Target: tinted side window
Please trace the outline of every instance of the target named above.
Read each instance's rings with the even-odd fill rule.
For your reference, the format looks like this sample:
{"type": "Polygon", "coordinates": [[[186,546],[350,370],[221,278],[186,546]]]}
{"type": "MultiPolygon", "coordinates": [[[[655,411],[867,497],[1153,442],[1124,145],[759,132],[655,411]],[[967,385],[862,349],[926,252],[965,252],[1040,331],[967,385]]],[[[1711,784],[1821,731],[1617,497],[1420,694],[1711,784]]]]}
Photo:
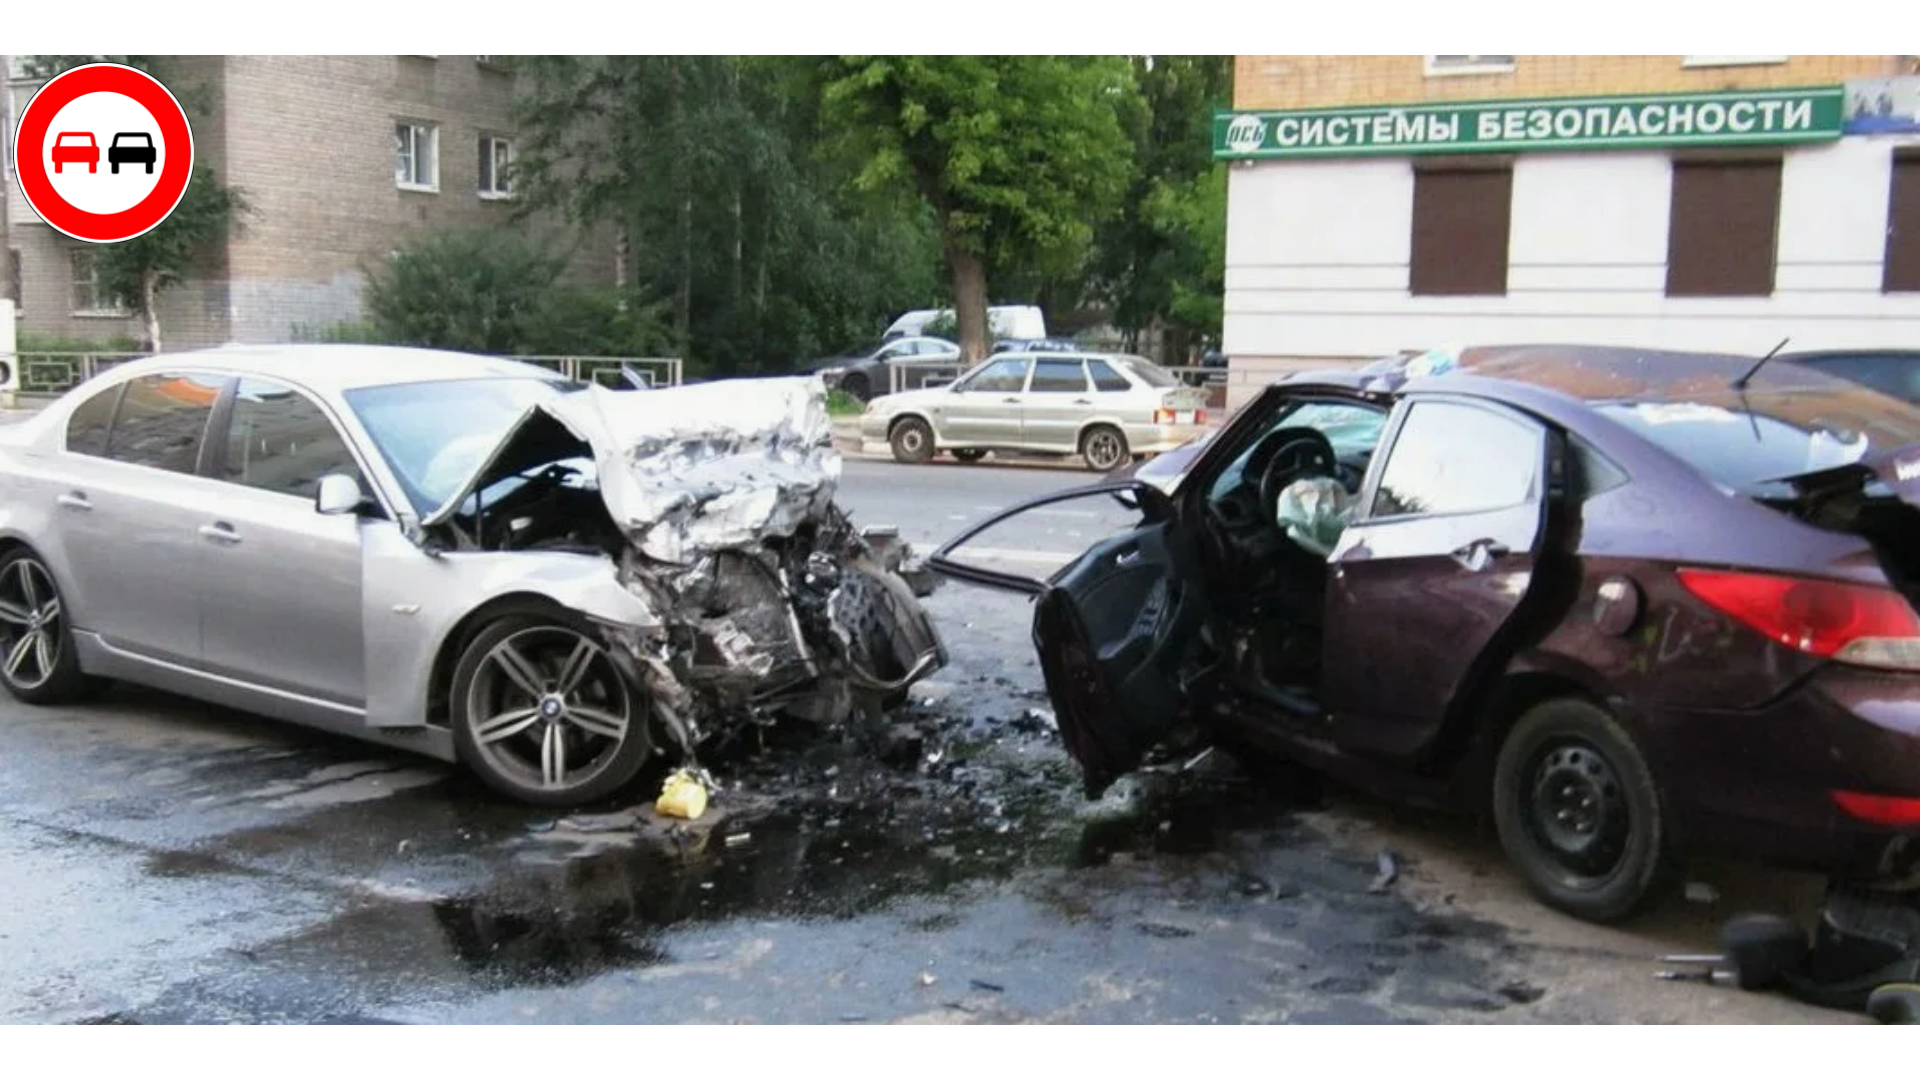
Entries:
{"type": "Polygon", "coordinates": [[[316,494],[320,477],[337,471],[354,476],[366,487],[353,456],[333,423],[310,399],[278,383],[257,379],[243,379],[237,389],[219,476],[224,480],[263,490],[310,499],[316,494]]]}
{"type": "Polygon", "coordinates": [[[1372,517],[1469,513],[1507,508],[1529,501],[1537,495],[1543,431],[1537,425],[1482,408],[1446,402],[1414,403],[1393,444],[1372,509],[1372,517]]]}
{"type": "Polygon", "coordinates": [[[98,392],[79,405],[71,415],[66,429],[65,446],[69,452],[102,457],[106,452],[110,427],[125,384],[117,384],[109,388],[98,392]]]}
{"type": "Polygon", "coordinates": [[[117,461],[183,473],[194,473],[213,404],[227,380],[219,376],[186,374],[157,374],[128,381],[108,442],[106,456],[117,461]]]}
{"type": "Polygon", "coordinates": [[[1087,389],[1086,376],[1081,362],[1077,360],[1039,360],[1036,365],[1031,387],[1033,392],[1084,393],[1087,389]]]}
{"type": "Polygon", "coordinates": [[[1016,393],[1024,389],[1029,361],[1025,359],[1005,359],[991,363],[963,387],[965,391],[1016,393]]]}
{"type": "Polygon", "coordinates": [[[1093,360],[1087,364],[1096,390],[1102,392],[1125,392],[1132,388],[1128,380],[1105,361],[1093,360]]]}

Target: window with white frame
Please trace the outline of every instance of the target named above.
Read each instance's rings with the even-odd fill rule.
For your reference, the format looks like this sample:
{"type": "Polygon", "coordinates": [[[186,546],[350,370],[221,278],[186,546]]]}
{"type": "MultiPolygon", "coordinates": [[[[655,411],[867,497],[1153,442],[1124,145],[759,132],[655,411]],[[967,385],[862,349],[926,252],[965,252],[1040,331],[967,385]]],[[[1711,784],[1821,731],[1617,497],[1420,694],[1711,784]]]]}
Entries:
{"type": "Polygon", "coordinates": [[[74,314],[123,316],[127,314],[125,305],[109,294],[103,284],[95,251],[89,248],[78,248],[70,250],[71,286],[71,307],[74,314]]]}
{"type": "Polygon", "coordinates": [[[1489,55],[1431,55],[1425,57],[1425,73],[1429,76],[1473,75],[1510,73],[1516,69],[1518,56],[1510,55],[1499,56],[1489,55]]]}
{"type": "Polygon", "coordinates": [[[509,198],[514,194],[512,170],[514,159],[514,145],[512,140],[501,136],[483,135],[478,139],[478,192],[482,198],[497,199],[509,198]]]}
{"type": "Polygon", "coordinates": [[[1767,56],[1684,56],[1683,67],[1715,67],[1776,65],[1785,63],[1791,58],[1785,55],[1767,56]]]}
{"type": "Polygon", "coordinates": [[[434,125],[401,121],[395,123],[395,179],[398,186],[404,189],[426,191],[438,191],[437,146],[438,129],[434,125]]]}

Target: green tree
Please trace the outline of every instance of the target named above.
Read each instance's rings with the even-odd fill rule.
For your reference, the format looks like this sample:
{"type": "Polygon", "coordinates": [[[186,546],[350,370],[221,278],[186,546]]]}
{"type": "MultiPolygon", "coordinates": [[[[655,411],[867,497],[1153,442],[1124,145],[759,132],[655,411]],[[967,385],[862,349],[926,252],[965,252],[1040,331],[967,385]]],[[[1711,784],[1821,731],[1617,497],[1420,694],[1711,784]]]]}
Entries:
{"type": "MultiPolygon", "coordinates": [[[[146,348],[158,352],[163,348],[158,302],[161,293],[191,276],[226,240],[240,231],[252,207],[242,189],[221,184],[213,169],[197,163],[181,200],[169,217],[149,232],[126,242],[95,246],[95,260],[105,292],[127,305],[142,318],[146,348]]],[[[164,57],[138,56],[39,56],[22,58],[28,76],[47,80],[70,68],[98,62],[120,63],[148,72],[167,84],[195,124],[206,113],[205,89],[167,76],[164,57]]]]}
{"type": "Polygon", "coordinates": [[[667,298],[678,353],[703,370],[722,373],[789,367],[805,356],[873,337],[892,313],[930,298],[936,264],[930,224],[917,206],[900,199],[850,194],[841,163],[813,152],[821,141],[818,114],[797,94],[786,62],[763,58],[634,56],[519,57],[522,147],[516,168],[527,214],[558,210],[576,222],[612,227],[633,294],[667,298]]]}
{"type": "Polygon", "coordinates": [[[1133,146],[1121,124],[1122,111],[1136,94],[1132,70],[1122,58],[1053,56],[841,56],[814,61],[823,121],[861,165],[856,180],[868,190],[905,185],[922,199],[935,217],[949,273],[962,350],[976,360],[988,350],[989,266],[1026,266],[1054,278],[1078,270],[1089,251],[1095,223],[1118,209],[1131,175],[1133,146]]]}
{"type": "Polygon", "coordinates": [[[1230,104],[1232,71],[1230,56],[1137,56],[1130,58],[1140,92],[1123,115],[1139,163],[1122,210],[1102,224],[1096,244],[1092,290],[1112,308],[1114,324],[1127,333],[1127,347],[1138,348],[1141,331],[1159,325],[1171,331],[1161,357],[1177,360],[1196,340],[1218,337],[1220,300],[1224,285],[1225,173],[1211,158],[1211,123],[1213,112],[1230,104]]]}
{"type": "Polygon", "coordinates": [[[370,272],[366,299],[371,335],[382,342],[504,355],[659,355],[668,339],[657,307],[627,302],[611,290],[569,287],[563,279],[569,260],[565,255],[513,231],[470,229],[426,234],[410,242],[386,265],[370,272]]]}

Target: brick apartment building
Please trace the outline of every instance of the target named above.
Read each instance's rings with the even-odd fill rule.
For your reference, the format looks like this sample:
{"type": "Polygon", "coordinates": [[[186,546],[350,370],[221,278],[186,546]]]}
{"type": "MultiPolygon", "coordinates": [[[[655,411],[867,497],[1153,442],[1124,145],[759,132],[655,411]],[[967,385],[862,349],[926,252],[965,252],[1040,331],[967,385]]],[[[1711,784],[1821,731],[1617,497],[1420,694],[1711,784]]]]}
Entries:
{"type": "Polygon", "coordinates": [[[1796,349],[1920,344],[1920,66],[1902,56],[1238,56],[1234,108],[1214,120],[1215,156],[1230,162],[1224,346],[1230,360],[1229,405],[1236,406],[1280,372],[1443,344],[1579,341],[1764,352],[1789,335],[1796,349]]]}
{"type": "MultiPolygon", "coordinates": [[[[301,326],[314,328],[359,318],[366,269],[386,258],[412,234],[451,227],[506,225],[512,208],[513,74],[499,59],[482,56],[375,56],[172,56],[156,74],[179,94],[192,89],[206,109],[193,113],[196,158],[211,165],[224,183],[242,188],[253,207],[240,234],[229,241],[199,277],[165,292],[159,304],[166,347],[289,340],[301,326]]],[[[141,334],[139,322],[101,296],[91,275],[91,249],[54,231],[34,216],[9,173],[0,233],[10,266],[0,293],[17,299],[20,330],[94,340],[141,334]]],[[[611,280],[613,254],[610,245],[576,245],[575,272],[582,280],[611,280]]],[[[39,84],[20,76],[17,57],[7,86],[14,118],[39,84]]],[[[533,226],[564,242],[578,242],[550,224],[533,226]]]]}

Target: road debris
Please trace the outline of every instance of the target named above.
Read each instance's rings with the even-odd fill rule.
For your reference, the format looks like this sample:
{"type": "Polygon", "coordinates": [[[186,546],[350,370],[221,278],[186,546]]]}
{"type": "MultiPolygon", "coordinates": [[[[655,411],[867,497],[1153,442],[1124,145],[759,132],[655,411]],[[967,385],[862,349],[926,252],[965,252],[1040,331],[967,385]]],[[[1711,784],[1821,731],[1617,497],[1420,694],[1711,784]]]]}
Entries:
{"type": "Polygon", "coordinates": [[[1398,858],[1390,851],[1383,851],[1379,853],[1377,861],[1378,871],[1375,877],[1368,887],[1369,893],[1384,893],[1397,881],[1400,871],[1398,858]]]}
{"type": "Polygon", "coordinates": [[[1717,889],[1708,883],[1695,881],[1686,883],[1685,890],[1685,897],[1689,902],[1710,905],[1718,902],[1720,895],[1717,889]]]}
{"type": "Polygon", "coordinates": [[[707,786],[689,770],[683,768],[670,775],[663,786],[662,793],[655,805],[655,812],[663,816],[694,820],[702,816],[707,808],[709,796],[707,786]]]}

